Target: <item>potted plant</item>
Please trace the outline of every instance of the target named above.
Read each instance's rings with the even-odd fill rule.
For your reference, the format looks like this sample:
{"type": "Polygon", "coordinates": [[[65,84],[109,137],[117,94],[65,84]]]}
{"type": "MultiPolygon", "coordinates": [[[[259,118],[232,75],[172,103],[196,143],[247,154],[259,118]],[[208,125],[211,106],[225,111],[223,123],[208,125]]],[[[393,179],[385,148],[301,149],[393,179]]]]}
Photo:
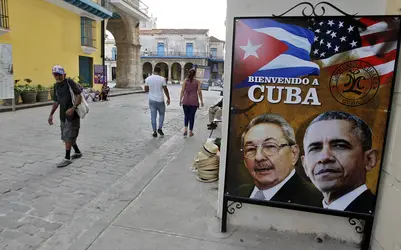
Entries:
{"type": "Polygon", "coordinates": [[[49,99],[49,88],[45,87],[41,85],[39,85],[35,88],[37,88],[37,94],[36,101],[39,102],[47,102],[49,99]]]}
{"type": "Polygon", "coordinates": [[[35,86],[29,85],[32,81],[31,79],[27,78],[23,80],[28,83],[20,87],[21,98],[24,104],[31,104],[36,102],[37,93],[37,89],[35,86]]]}
{"type": "MultiPolygon", "coordinates": [[[[18,104],[20,96],[20,85],[19,87],[18,82],[21,80],[17,79],[19,80],[14,80],[14,93],[15,103],[18,104]]],[[[6,106],[11,106],[12,104],[12,99],[6,99],[3,101],[3,105],[6,106]]]]}

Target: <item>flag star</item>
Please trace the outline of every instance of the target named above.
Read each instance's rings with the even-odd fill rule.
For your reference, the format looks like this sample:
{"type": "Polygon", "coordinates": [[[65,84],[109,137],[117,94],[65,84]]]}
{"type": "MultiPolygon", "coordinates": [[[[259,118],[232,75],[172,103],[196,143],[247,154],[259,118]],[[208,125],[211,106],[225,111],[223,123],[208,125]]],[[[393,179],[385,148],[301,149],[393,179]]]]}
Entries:
{"type": "Polygon", "coordinates": [[[334,24],[334,21],[333,20],[330,20],[329,19],[328,24],[331,28],[334,24]]]}
{"type": "Polygon", "coordinates": [[[336,32],[332,32],[331,35],[332,38],[338,37],[336,35],[337,33],[336,32]]]}
{"type": "Polygon", "coordinates": [[[353,40],[352,43],[349,44],[353,47],[356,47],[357,46],[357,42],[353,40]]]}
{"type": "Polygon", "coordinates": [[[324,42],[324,39],[321,39],[320,44],[321,46],[324,42]]]}
{"type": "Polygon", "coordinates": [[[252,45],[251,41],[249,40],[248,39],[248,44],[245,46],[238,46],[245,51],[245,54],[243,60],[244,60],[250,56],[256,56],[254,57],[259,58],[257,51],[262,45],[252,45]]]}
{"type": "Polygon", "coordinates": [[[339,52],[339,46],[336,46],[334,50],[335,52],[339,52]]]}
{"type": "Polygon", "coordinates": [[[317,49],[315,49],[314,52],[315,55],[319,54],[319,50],[317,49]]]}
{"type": "Polygon", "coordinates": [[[339,22],[339,28],[345,27],[344,26],[344,22],[340,21],[339,22]]]}
{"type": "Polygon", "coordinates": [[[315,31],[316,33],[320,33],[321,32],[320,29],[316,29],[315,31]]]}
{"type": "Polygon", "coordinates": [[[340,38],[341,42],[345,42],[346,41],[346,37],[344,36],[340,38]]]}
{"type": "Polygon", "coordinates": [[[318,24],[321,26],[323,26],[324,22],[323,21],[318,24]]]}
{"type": "Polygon", "coordinates": [[[354,26],[350,26],[348,29],[348,31],[349,33],[353,31],[355,27],[354,26]]]}
{"type": "Polygon", "coordinates": [[[322,57],[324,57],[326,53],[324,52],[323,52],[319,55],[322,57]]]}
{"type": "Polygon", "coordinates": [[[317,37],[318,36],[314,37],[314,41],[316,42],[320,39],[317,37]]]}
{"type": "Polygon", "coordinates": [[[329,30],[325,33],[328,34],[329,34],[333,31],[329,30]]]}
{"type": "Polygon", "coordinates": [[[328,48],[331,48],[332,46],[330,42],[328,42],[327,45],[328,48]]]}

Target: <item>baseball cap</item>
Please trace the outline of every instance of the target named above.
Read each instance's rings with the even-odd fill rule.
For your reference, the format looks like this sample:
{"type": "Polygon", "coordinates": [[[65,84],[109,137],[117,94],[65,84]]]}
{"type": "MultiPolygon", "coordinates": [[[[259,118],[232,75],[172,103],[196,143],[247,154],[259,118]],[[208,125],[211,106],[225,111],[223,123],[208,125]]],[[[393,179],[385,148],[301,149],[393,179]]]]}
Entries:
{"type": "Polygon", "coordinates": [[[63,67],[59,65],[55,65],[54,67],[53,65],[52,72],[54,74],[59,74],[64,75],[65,73],[65,71],[63,67]]]}

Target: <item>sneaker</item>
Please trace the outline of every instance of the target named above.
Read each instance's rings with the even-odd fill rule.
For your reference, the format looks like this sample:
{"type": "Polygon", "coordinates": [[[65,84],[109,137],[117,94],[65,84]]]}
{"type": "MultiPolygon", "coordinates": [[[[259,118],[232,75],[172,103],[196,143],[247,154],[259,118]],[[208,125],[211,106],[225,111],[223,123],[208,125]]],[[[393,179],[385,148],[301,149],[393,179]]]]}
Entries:
{"type": "Polygon", "coordinates": [[[82,157],[82,153],[76,153],[72,155],[71,158],[74,159],[78,159],[82,157]]]}
{"type": "Polygon", "coordinates": [[[154,131],[153,136],[154,137],[156,138],[157,137],[157,133],[158,132],[154,131]]]}
{"type": "Polygon", "coordinates": [[[62,159],[64,160],[57,165],[58,168],[62,168],[67,166],[71,164],[73,162],[69,159],[62,159]]]}
{"type": "Polygon", "coordinates": [[[164,134],[162,130],[163,129],[158,129],[158,131],[157,132],[161,135],[159,136],[164,136],[164,134]]]}

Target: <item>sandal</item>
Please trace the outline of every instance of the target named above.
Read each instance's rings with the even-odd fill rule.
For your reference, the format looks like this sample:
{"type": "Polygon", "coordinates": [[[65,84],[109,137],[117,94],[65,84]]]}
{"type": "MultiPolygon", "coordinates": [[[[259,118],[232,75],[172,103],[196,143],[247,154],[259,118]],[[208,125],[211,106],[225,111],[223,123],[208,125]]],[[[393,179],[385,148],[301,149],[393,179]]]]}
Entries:
{"type": "Polygon", "coordinates": [[[188,132],[186,130],[183,134],[183,136],[187,136],[188,134],[188,132]]]}

